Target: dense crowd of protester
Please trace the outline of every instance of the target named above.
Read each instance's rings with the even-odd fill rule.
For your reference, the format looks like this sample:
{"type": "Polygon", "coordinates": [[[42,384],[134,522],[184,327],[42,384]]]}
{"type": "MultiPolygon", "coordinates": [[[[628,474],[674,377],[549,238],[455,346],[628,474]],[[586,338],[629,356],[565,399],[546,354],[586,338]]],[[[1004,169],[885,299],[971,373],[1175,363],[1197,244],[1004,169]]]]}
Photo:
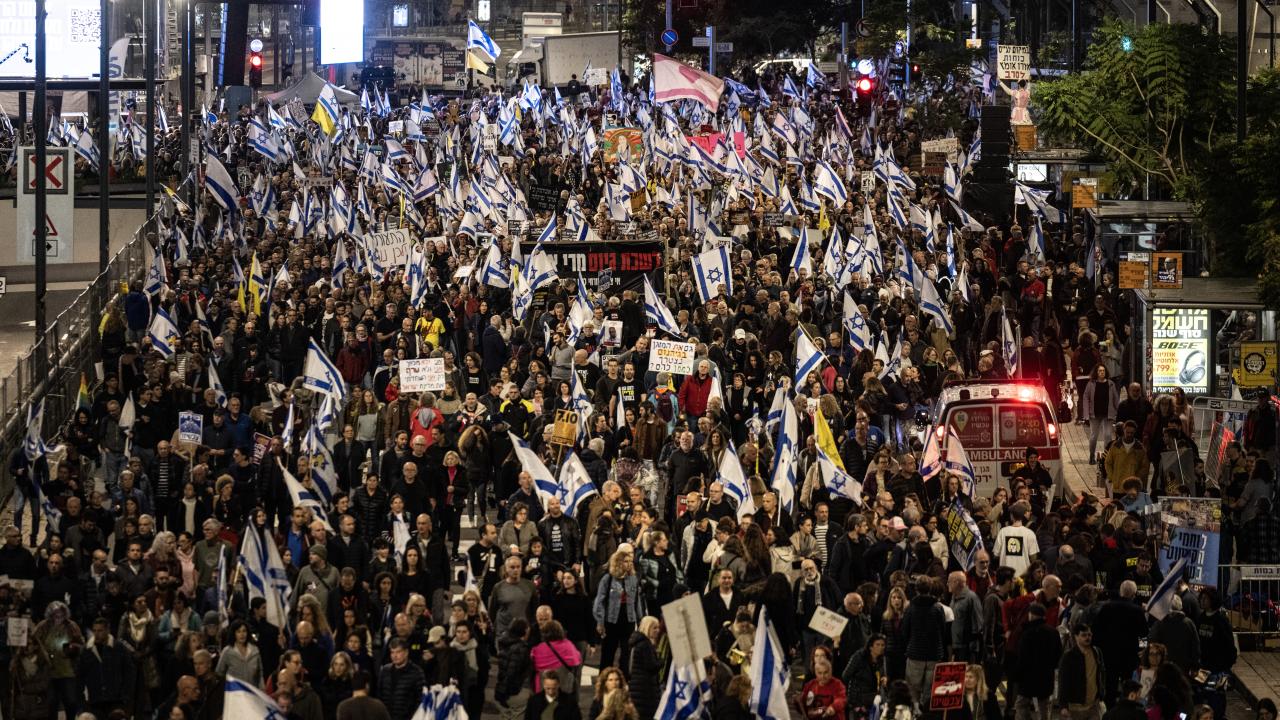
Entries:
{"type": "MultiPolygon", "coordinates": [[[[868,116],[830,90],[780,76],[728,90],[718,112],[649,104],[644,84],[520,109],[497,92],[382,111],[344,108],[339,142],[302,117],[277,127],[266,104],[202,124],[204,142],[229,170],[253,176],[234,214],[201,191],[191,203],[169,198],[148,236],[164,258],[162,286],[136,280],[113,300],[100,325],[102,374],[46,454],[12,449],[15,516],[0,549],[0,609],[10,625],[30,617],[25,643],[0,647],[0,713],[6,718],[98,717],[220,718],[228,676],[262,689],[290,719],[414,718],[424,686],[456,685],[469,717],[612,720],[673,716],[666,705],[673,653],[661,606],[690,594],[698,596],[713,651],[703,662],[709,689],[702,711],[724,720],[753,716],[753,639],[764,608],[792,667],[791,714],[813,720],[927,715],[935,664],[964,661],[963,705],[947,718],[1222,718],[1224,711],[1202,676],[1230,671],[1238,651],[1219,589],[1179,584],[1168,615],[1155,622],[1143,608],[1162,581],[1148,506],[1163,495],[1222,497],[1224,561],[1280,562],[1280,530],[1272,507],[1277,413],[1264,395],[1214,477],[1169,477],[1158,470],[1166,446],[1195,447],[1194,416],[1182,392],[1156,396],[1125,372],[1134,349],[1128,303],[1077,218],[1044,222],[1040,250],[1017,223],[978,228],[949,202],[941,178],[921,176],[907,164],[933,132],[922,120],[949,102],[983,103],[980,87],[927,85],[906,103],[886,94],[868,116]],[[1090,455],[1104,484],[1092,494],[1047,493],[1033,462],[987,497],[970,496],[958,472],[921,476],[916,421],[951,381],[1009,376],[1002,324],[1006,317],[1022,337],[1021,374],[1088,427],[1090,455]],[[659,329],[639,283],[580,295],[578,277],[562,271],[518,321],[509,269],[529,266],[531,240],[553,217],[524,203],[531,187],[565,186],[569,202],[553,211],[562,229],[579,216],[606,242],[624,217],[666,244],[662,297],[675,324],[659,329]],[[552,442],[557,410],[588,415],[573,450],[595,492],[573,506],[540,488],[513,435],[559,477],[567,449],[552,442]],[[393,194],[357,154],[409,119],[430,134],[402,142],[408,156],[384,163],[409,188],[435,167],[441,186],[423,199],[393,194]],[[750,139],[744,173],[677,160],[659,151],[708,125],[750,139]],[[376,268],[361,235],[403,223],[421,243],[421,269],[376,268]],[[284,623],[241,565],[253,539],[277,552],[290,590],[284,623]],[[645,126],[644,157],[619,164],[585,136],[618,116],[645,126]],[[732,284],[704,302],[691,262],[708,244],[730,235],[732,284]],[[799,416],[794,481],[775,474],[779,425],[768,421],[780,388],[799,416]],[[331,456],[337,491],[318,513],[289,489],[288,478],[315,494],[313,424],[331,456]],[[829,424],[845,472],[864,482],[857,498],[833,491],[818,459],[817,423],[829,424]],[[954,554],[939,512],[958,505],[972,515],[983,544],[970,566],[954,554]],[[311,343],[329,357],[345,385],[330,417],[305,375],[311,343]],[[686,377],[650,370],[653,337],[696,343],[695,371],[686,377]],[[400,360],[444,358],[443,391],[401,391],[400,360]],[[844,272],[845,252],[825,253],[830,236],[866,240],[870,221],[878,241],[857,271],[844,272]],[[889,358],[854,346],[841,324],[849,297],[889,358]],[[306,181],[313,167],[332,176],[360,217],[344,227],[329,195],[306,181]],[[924,231],[893,219],[891,189],[944,222],[924,231]],[[950,327],[922,307],[920,290],[898,272],[913,262],[943,302],[950,327]],[[849,191],[843,202],[813,193],[819,159],[837,166],[849,191]],[[251,117],[293,154],[275,164],[252,147],[251,117]],[[764,223],[787,200],[766,181],[814,203],[779,228],[764,223]],[[820,366],[795,383],[796,342],[805,336],[824,354],[820,366]],[[882,154],[904,162],[869,194],[857,182],[882,154]],[[835,639],[810,628],[821,607],[846,621],[835,639]],[[725,453],[749,485],[749,499],[725,491],[725,453]],[[160,309],[179,329],[162,351],[150,329],[160,309]],[[482,124],[511,124],[517,136],[486,147],[482,124]],[[180,412],[201,417],[199,443],[178,434],[180,412]],[[464,270],[488,265],[494,246],[506,281],[464,270]],[[531,235],[514,244],[505,219],[526,218],[531,235]],[[798,243],[810,240],[811,269],[793,270],[798,243]],[[601,345],[605,323],[621,321],[620,346],[601,345]],[[487,187],[497,209],[480,211],[475,189],[487,187]],[[781,162],[758,152],[771,136],[781,162]],[[688,217],[693,195],[707,217],[688,217]]],[[[958,145],[973,154],[976,122],[965,120],[958,145]]]]}

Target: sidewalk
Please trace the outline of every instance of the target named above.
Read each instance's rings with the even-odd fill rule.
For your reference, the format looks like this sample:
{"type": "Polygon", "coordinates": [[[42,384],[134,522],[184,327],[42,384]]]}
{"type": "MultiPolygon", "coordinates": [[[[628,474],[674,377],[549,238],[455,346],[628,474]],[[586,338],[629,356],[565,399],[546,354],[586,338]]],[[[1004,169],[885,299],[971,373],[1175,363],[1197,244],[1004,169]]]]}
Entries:
{"type": "Polygon", "coordinates": [[[1063,462],[1063,473],[1066,485],[1064,495],[1073,500],[1085,491],[1101,497],[1108,497],[1107,488],[1099,486],[1098,481],[1097,466],[1088,464],[1088,439],[1087,426],[1064,422],[1060,427],[1060,439],[1063,462]]]}

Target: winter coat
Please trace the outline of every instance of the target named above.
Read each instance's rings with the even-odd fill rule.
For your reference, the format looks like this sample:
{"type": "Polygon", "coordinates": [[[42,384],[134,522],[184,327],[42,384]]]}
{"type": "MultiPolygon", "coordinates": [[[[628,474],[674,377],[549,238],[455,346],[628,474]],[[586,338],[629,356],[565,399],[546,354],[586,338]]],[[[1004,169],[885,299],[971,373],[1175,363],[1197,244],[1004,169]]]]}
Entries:
{"type": "Polygon", "coordinates": [[[494,692],[494,699],[503,706],[509,698],[517,694],[528,685],[533,667],[528,642],[509,633],[499,638],[497,643],[498,657],[497,679],[494,692]]]}
{"type": "Polygon", "coordinates": [[[1120,396],[1119,391],[1115,383],[1106,380],[1109,387],[1109,399],[1108,406],[1104,408],[1095,408],[1095,399],[1096,379],[1090,379],[1081,398],[1081,412],[1080,417],[1086,419],[1103,418],[1112,419],[1116,417],[1120,396]]]}
{"type": "Polygon", "coordinates": [[[1195,624],[1182,611],[1171,611],[1166,617],[1156,622],[1150,634],[1150,641],[1162,643],[1167,647],[1166,660],[1176,665],[1185,672],[1193,672],[1199,668],[1200,652],[1200,639],[1195,624]]]}
{"type": "Polygon", "coordinates": [[[1059,636],[1055,628],[1048,626],[1043,619],[1034,619],[1027,622],[1021,634],[1018,650],[1018,662],[1014,669],[1017,677],[1019,695],[1036,698],[1047,698],[1053,693],[1055,676],[1062,650],[1059,636]]]}
{"type": "Polygon", "coordinates": [[[85,688],[90,704],[117,703],[128,706],[132,700],[135,678],[135,668],[129,649],[117,638],[110,638],[105,645],[97,645],[92,638],[78,657],[77,677],[85,688]]]}
{"type": "Polygon", "coordinates": [[[854,654],[844,669],[841,678],[845,682],[847,706],[855,708],[866,708],[871,706],[880,690],[878,680],[886,675],[885,657],[883,654],[878,660],[872,661],[869,648],[862,648],[854,654]]]}
{"type": "Polygon", "coordinates": [[[422,670],[413,662],[407,662],[404,667],[398,668],[389,663],[383,666],[378,677],[378,696],[387,707],[391,720],[409,720],[417,710],[425,680],[422,670]]]}
{"type": "Polygon", "coordinates": [[[637,631],[633,633],[629,641],[630,660],[629,665],[630,674],[629,685],[630,696],[640,718],[656,718],[657,705],[663,688],[660,678],[662,664],[658,656],[656,647],[646,636],[637,631]]]}
{"type": "Polygon", "coordinates": [[[1124,493],[1123,482],[1132,476],[1144,481],[1148,474],[1149,462],[1146,449],[1141,442],[1136,439],[1130,448],[1126,448],[1121,440],[1117,440],[1111,444],[1105,455],[1104,464],[1106,476],[1110,483],[1114,492],[1118,495],[1124,493]]]}
{"type": "Polygon", "coordinates": [[[906,657],[913,660],[924,661],[940,661],[945,659],[950,640],[944,612],[936,597],[928,594],[920,594],[910,601],[903,616],[903,634],[907,640],[906,657]]]}

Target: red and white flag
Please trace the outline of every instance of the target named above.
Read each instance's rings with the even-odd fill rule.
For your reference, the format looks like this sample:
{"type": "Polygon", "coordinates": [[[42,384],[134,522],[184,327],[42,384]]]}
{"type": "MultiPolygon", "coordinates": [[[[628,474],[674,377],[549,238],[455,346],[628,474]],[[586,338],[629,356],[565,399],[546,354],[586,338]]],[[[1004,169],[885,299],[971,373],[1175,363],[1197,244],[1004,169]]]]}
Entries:
{"type": "Polygon", "coordinates": [[[653,65],[654,81],[654,101],[659,102],[668,102],[680,99],[690,99],[699,102],[713,112],[717,110],[719,101],[724,89],[724,82],[715,76],[684,64],[672,58],[655,53],[653,65]]]}

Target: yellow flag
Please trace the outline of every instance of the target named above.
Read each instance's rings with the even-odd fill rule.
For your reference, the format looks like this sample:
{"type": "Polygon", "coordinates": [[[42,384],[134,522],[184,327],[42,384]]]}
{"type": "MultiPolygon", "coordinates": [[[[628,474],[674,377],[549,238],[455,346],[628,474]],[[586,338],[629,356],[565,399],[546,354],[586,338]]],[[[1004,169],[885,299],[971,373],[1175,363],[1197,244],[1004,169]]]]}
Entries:
{"type": "Polygon", "coordinates": [[[830,428],[820,409],[814,415],[815,441],[818,446],[840,470],[846,471],[830,428]]]}
{"type": "Polygon", "coordinates": [[[262,297],[265,293],[265,281],[262,274],[262,269],[255,252],[252,257],[250,271],[248,281],[249,294],[253,304],[253,311],[255,315],[261,315],[261,307],[262,297]]]}
{"type": "Polygon", "coordinates": [[[483,74],[489,74],[490,66],[469,50],[465,53],[466,61],[466,69],[471,70],[475,70],[483,74]]]}
{"type": "Polygon", "coordinates": [[[825,208],[825,203],[823,203],[820,208],[820,213],[818,223],[818,229],[823,232],[825,232],[829,229],[831,225],[828,219],[825,208]]]}

